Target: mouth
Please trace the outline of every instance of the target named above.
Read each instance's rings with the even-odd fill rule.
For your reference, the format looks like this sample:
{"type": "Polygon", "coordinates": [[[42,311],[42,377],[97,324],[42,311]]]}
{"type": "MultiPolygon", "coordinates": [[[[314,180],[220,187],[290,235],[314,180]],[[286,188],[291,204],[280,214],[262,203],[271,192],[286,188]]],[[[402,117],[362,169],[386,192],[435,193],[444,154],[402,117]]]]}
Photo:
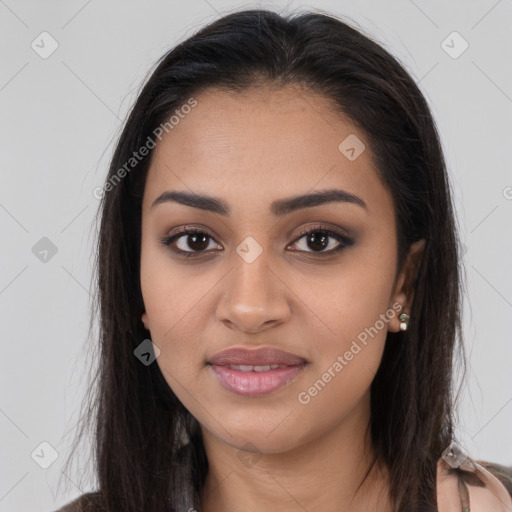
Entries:
{"type": "Polygon", "coordinates": [[[266,395],[286,386],[295,381],[302,372],[305,366],[309,364],[305,359],[297,355],[271,347],[261,347],[257,349],[249,349],[245,347],[235,347],[218,353],[209,359],[206,363],[219,383],[226,389],[237,395],[248,397],[254,397],[266,395]]]}
{"type": "Polygon", "coordinates": [[[287,386],[296,380],[308,363],[297,365],[209,365],[209,367],[222,387],[237,395],[247,397],[257,397],[267,395],[287,386]]]}

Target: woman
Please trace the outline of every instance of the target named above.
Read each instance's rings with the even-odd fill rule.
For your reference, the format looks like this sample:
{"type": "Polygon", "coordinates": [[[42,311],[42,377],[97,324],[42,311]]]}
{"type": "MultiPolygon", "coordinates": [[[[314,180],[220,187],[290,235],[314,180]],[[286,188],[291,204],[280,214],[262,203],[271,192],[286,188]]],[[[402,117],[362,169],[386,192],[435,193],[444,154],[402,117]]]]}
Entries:
{"type": "Polygon", "coordinates": [[[141,91],[121,134],[103,190],[98,261],[99,303],[101,315],[101,366],[98,370],[96,450],[99,489],[60,510],[160,511],[309,510],[364,511],[503,511],[512,509],[512,476],[510,468],[473,461],[454,442],[452,370],[460,332],[459,255],[450,188],[437,131],[425,99],[403,67],[375,41],[330,15],[307,13],[287,18],[266,10],[248,10],[226,16],[204,28],[165,55],[141,91]]]}

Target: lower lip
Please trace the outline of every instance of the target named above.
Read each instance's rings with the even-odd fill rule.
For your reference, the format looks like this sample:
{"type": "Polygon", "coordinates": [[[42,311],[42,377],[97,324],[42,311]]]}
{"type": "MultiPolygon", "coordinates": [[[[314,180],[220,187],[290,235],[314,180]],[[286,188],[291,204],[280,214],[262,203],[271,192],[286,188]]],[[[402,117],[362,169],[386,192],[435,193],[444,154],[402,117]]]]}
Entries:
{"type": "Polygon", "coordinates": [[[292,382],[304,368],[305,364],[302,365],[292,366],[259,372],[252,371],[248,372],[233,369],[228,366],[210,365],[210,367],[223,386],[229,390],[239,395],[248,396],[261,396],[272,392],[292,382]]]}

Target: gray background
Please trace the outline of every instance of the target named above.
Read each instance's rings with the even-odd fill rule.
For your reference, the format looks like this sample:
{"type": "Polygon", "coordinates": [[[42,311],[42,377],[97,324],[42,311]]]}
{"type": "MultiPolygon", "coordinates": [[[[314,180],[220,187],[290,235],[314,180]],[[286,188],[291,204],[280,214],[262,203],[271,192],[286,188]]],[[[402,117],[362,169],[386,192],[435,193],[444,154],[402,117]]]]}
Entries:
{"type": "MultiPolygon", "coordinates": [[[[86,468],[86,445],[80,451],[83,457],[73,471],[62,474],[91,363],[87,342],[95,232],[93,217],[98,205],[92,190],[102,185],[113,144],[139,85],[154,62],[169,48],[221,14],[241,8],[262,6],[287,11],[313,7],[351,18],[401,60],[420,85],[430,103],[440,131],[451,176],[465,252],[464,259],[467,274],[464,330],[470,368],[463,394],[458,436],[473,457],[512,465],[512,341],[509,328],[512,315],[512,174],[511,170],[512,50],[511,38],[512,0],[452,1],[344,1],[241,3],[220,0],[158,1],[30,1],[0,0],[0,68],[1,157],[0,220],[4,242],[0,279],[0,307],[3,314],[0,413],[0,511],[53,510],[94,486],[94,481],[79,481],[86,468]],[[447,53],[441,43],[455,30],[470,44],[467,50],[455,59],[447,53]],[[58,42],[58,49],[45,60],[31,46],[33,41],[48,52],[51,40],[40,41],[45,30],[58,42]],[[51,449],[41,442],[49,443],[58,454],[57,460],[45,470],[30,456],[34,451],[49,462],[51,449]],[[42,261],[33,253],[40,251],[46,236],[58,250],[42,261]]],[[[452,54],[460,51],[462,40],[448,39],[452,54]]]]}

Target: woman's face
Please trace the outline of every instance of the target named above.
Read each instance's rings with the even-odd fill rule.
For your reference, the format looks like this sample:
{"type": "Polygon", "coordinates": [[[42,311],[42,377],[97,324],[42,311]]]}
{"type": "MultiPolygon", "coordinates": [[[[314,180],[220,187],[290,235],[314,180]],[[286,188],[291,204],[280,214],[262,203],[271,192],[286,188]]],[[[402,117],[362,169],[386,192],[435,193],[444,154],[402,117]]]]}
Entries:
{"type": "Polygon", "coordinates": [[[143,199],[141,267],[141,286],[145,307],[142,318],[160,352],[156,361],[173,392],[199,422],[205,435],[237,448],[253,445],[262,453],[282,452],[309,442],[333,430],[366,426],[369,415],[369,388],[380,363],[388,330],[399,331],[399,314],[411,304],[402,289],[403,275],[395,276],[397,262],[396,227],[391,196],[378,177],[365,134],[334,112],[326,99],[308,91],[288,86],[280,90],[262,89],[236,94],[210,89],[196,97],[197,105],[166,134],[155,148],[143,199]],[[235,375],[236,389],[226,387],[208,362],[216,353],[232,347],[271,347],[295,354],[307,362],[297,370],[266,370],[264,377],[242,375],[240,370],[222,369],[235,375]],[[153,203],[165,192],[181,192],[215,199],[214,205],[223,204],[224,214],[168,199],[153,203]],[[282,382],[278,388],[256,396],[244,392],[258,379],[282,382]],[[329,190],[343,191],[313,202],[295,200],[286,208],[290,199],[329,190]],[[185,233],[166,246],[164,242],[185,228],[203,232],[196,236],[185,233]],[[275,372],[288,375],[288,381],[280,381],[275,372]],[[312,236],[300,234],[312,228],[312,236]],[[322,233],[328,228],[336,235],[322,233]]]}

